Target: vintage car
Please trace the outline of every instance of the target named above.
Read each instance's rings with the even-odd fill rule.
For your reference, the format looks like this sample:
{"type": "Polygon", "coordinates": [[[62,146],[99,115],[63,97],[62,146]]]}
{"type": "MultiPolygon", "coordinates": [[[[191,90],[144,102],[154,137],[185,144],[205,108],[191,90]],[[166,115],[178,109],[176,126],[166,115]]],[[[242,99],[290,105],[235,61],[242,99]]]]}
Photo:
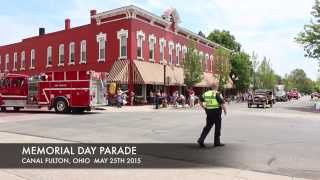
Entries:
{"type": "Polygon", "coordinates": [[[265,90],[259,89],[261,90],[256,90],[250,98],[248,98],[248,108],[250,108],[254,105],[256,105],[256,107],[259,107],[260,105],[264,108],[266,108],[268,105],[271,109],[275,101],[273,94],[273,91],[271,90],[265,90]]]}
{"type": "Polygon", "coordinates": [[[274,89],[274,95],[277,102],[284,102],[288,101],[288,96],[285,90],[285,86],[283,85],[276,85],[274,89]]]}

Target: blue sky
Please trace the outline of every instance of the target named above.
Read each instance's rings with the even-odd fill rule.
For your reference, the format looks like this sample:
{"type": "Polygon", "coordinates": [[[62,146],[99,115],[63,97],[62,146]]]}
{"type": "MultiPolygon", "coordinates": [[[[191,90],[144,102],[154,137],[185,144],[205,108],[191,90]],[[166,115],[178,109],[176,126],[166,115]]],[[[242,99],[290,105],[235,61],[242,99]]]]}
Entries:
{"type": "Polygon", "coordinates": [[[185,27],[195,32],[202,31],[207,34],[214,29],[223,29],[231,31],[242,45],[245,51],[251,53],[254,51],[258,54],[260,60],[265,56],[269,58],[276,73],[283,75],[296,68],[303,68],[310,78],[315,79],[319,76],[317,61],[304,58],[304,53],[302,47],[294,42],[294,36],[303,29],[303,25],[309,22],[311,17],[310,13],[314,0],[250,0],[199,0],[195,1],[175,0],[105,0],[32,0],[25,1],[14,0],[3,0],[0,10],[0,21],[2,25],[0,29],[0,45],[17,42],[26,37],[36,35],[38,31],[38,27],[45,27],[47,32],[59,30],[64,28],[64,18],[71,18],[71,25],[76,26],[89,23],[89,9],[96,9],[100,12],[123,6],[132,4],[140,7],[159,15],[166,9],[170,7],[175,7],[180,15],[181,21],[181,26],[185,27]]]}

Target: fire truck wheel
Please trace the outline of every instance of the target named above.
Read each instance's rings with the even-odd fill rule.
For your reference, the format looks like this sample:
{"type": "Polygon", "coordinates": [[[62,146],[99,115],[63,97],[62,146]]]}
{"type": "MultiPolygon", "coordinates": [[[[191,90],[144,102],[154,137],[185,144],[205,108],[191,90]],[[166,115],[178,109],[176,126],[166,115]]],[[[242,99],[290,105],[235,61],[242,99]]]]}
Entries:
{"type": "Polygon", "coordinates": [[[66,100],[62,98],[57,98],[54,104],[54,108],[57,113],[65,113],[70,112],[70,107],[69,109],[68,104],[66,100]]]}
{"type": "Polygon", "coordinates": [[[1,107],[1,111],[4,112],[6,111],[6,107],[1,107]]]}

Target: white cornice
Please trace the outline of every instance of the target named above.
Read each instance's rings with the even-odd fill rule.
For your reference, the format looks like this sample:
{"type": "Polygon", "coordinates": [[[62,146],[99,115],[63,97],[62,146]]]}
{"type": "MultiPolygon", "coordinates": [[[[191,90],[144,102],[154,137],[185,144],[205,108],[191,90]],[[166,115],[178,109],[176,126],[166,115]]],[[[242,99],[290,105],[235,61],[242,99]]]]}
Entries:
{"type": "MultiPolygon", "coordinates": [[[[156,22],[168,27],[172,24],[170,21],[166,20],[159,16],[143,9],[133,5],[128,5],[130,6],[126,6],[119,8],[99,13],[93,16],[91,16],[91,18],[95,18],[99,23],[101,19],[102,19],[122,14],[126,14],[126,18],[135,18],[137,14],[138,15],[148,18],[150,18],[151,22],[156,22]]],[[[220,47],[231,52],[231,50],[211,41],[189,30],[184,28],[177,25],[176,30],[177,28],[177,32],[181,32],[187,35],[187,37],[192,37],[198,40],[200,40],[206,43],[206,45],[210,45],[214,47],[220,47]]]]}

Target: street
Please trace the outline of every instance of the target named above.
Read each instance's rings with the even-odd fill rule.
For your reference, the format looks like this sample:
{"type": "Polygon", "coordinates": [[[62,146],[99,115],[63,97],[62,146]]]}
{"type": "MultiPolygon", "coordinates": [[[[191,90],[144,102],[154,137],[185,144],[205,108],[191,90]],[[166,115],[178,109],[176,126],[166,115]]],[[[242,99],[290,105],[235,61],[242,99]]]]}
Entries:
{"type": "MultiPolygon", "coordinates": [[[[229,110],[228,115],[223,117],[222,141],[226,143],[226,147],[200,149],[196,148],[186,149],[186,154],[169,151],[165,157],[161,157],[156,152],[148,154],[156,158],[182,161],[188,163],[194,163],[208,167],[227,167],[294,177],[320,179],[320,139],[320,120],[319,113],[312,110],[312,102],[308,96],[301,99],[288,102],[276,103],[273,108],[247,108],[246,103],[233,103],[228,106],[229,110]]],[[[108,106],[105,111],[99,110],[83,114],[56,114],[52,112],[40,111],[29,111],[0,113],[0,132],[16,135],[25,135],[50,139],[57,141],[91,143],[195,143],[205,123],[205,115],[203,110],[198,107],[194,109],[183,108],[173,109],[173,108],[154,110],[150,106],[133,108],[125,107],[119,110],[108,106]]],[[[213,131],[211,131],[206,140],[207,144],[213,144],[213,131]]],[[[1,141],[6,142],[1,137],[1,141]]]]}

